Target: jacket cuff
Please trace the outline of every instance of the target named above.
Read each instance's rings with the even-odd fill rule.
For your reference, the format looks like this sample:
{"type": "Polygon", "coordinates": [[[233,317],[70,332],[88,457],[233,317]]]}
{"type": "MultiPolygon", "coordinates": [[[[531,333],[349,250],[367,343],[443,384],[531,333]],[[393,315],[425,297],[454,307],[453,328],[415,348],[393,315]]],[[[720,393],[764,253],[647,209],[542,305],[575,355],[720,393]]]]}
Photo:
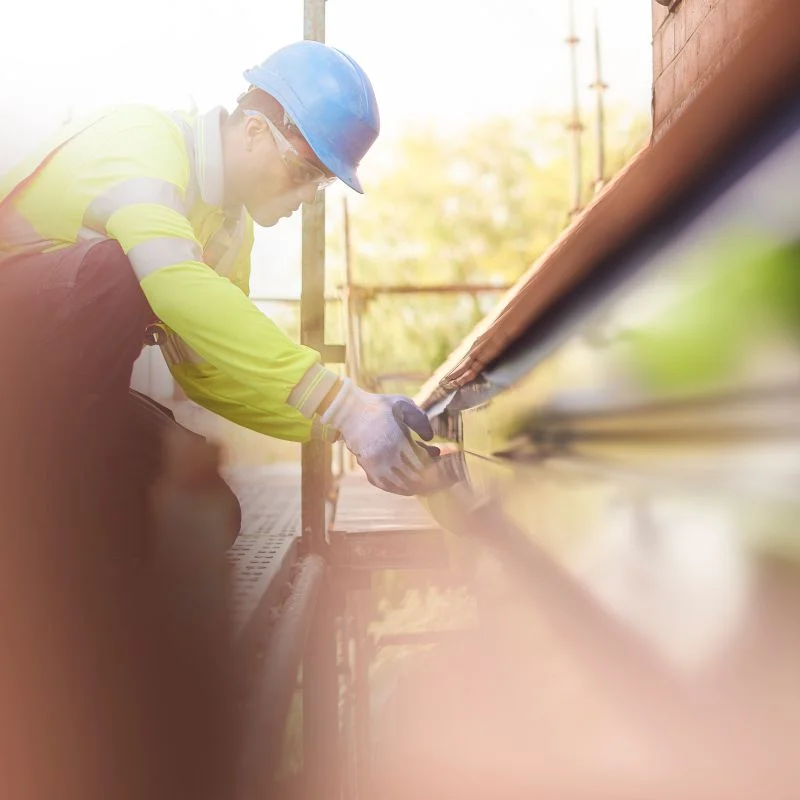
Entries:
{"type": "Polygon", "coordinates": [[[340,432],[332,426],[323,424],[318,416],[315,416],[312,421],[311,428],[311,440],[320,440],[331,443],[338,441],[340,437],[340,432]]]}
{"type": "Polygon", "coordinates": [[[304,416],[311,419],[326,396],[334,387],[340,379],[335,373],[316,363],[307,371],[290,393],[287,402],[291,406],[304,416]]]}

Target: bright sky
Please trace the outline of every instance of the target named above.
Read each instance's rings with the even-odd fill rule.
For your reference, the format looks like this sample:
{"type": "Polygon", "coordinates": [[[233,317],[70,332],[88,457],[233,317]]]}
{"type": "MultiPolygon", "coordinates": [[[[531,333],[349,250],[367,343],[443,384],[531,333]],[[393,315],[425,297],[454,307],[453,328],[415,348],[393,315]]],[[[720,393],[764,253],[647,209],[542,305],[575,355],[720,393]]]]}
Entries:
{"type": "MultiPolygon", "coordinates": [[[[303,37],[303,1],[295,0],[139,0],[131,5],[100,0],[43,0],[37,3],[12,0],[2,13],[4,39],[0,54],[0,170],[4,171],[70,113],[76,115],[96,107],[130,101],[151,103],[166,108],[232,106],[245,85],[241,72],[284,44],[303,37]]],[[[392,142],[411,121],[433,121],[440,127],[453,128],[499,112],[512,114],[526,109],[559,110],[569,105],[569,61],[565,39],[568,23],[567,0],[406,0],[392,4],[383,0],[328,0],[326,40],[351,54],[370,75],[379,103],[383,131],[371,154],[375,163],[385,160],[392,142]]],[[[651,68],[651,4],[646,0],[575,0],[578,34],[581,38],[579,76],[584,111],[590,111],[593,70],[593,15],[596,8],[601,24],[605,82],[609,83],[608,101],[648,111],[650,100],[651,68]]],[[[298,284],[299,216],[257,236],[253,291],[280,294],[296,292],[298,284]]],[[[369,154],[360,173],[369,191],[369,154]]]]}

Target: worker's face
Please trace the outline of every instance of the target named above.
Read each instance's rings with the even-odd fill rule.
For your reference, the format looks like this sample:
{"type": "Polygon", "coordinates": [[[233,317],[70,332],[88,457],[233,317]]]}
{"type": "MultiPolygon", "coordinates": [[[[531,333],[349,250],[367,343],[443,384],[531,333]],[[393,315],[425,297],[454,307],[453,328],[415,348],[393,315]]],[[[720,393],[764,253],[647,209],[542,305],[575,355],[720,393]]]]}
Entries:
{"type": "Polygon", "coordinates": [[[294,136],[290,139],[262,115],[257,112],[248,112],[244,124],[245,168],[241,187],[242,201],[255,222],[262,227],[274,226],[280,219],[290,217],[304,202],[313,202],[319,189],[332,180],[318,161],[307,143],[300,136],[294,136]]]}

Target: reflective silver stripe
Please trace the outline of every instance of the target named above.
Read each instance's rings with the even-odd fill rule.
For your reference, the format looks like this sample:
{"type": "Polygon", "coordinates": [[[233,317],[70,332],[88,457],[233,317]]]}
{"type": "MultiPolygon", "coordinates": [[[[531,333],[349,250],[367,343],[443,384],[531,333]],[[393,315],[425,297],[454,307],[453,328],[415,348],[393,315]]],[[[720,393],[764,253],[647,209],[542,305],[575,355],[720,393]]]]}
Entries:
{"type": "Polygon", "coordinates": [[[186,213],[181,193],[176,185],[161,179],[149,177],[139,177],[122,181],[92,200],[84,213],[83,225],[88,228],[103,233],[108,220],[117,210],[126,206],[139,203],[151,203],[166,206],[182,214],[186,213]]]}
{"type": "Polygon", "coordinates": [[[132,247],[127,254],[136,275],[140,281],[160,268],[188,261],[202,261],[202,254],[198,245],[193,241],[177,237],[158,237],[146,241],[132,247]]]}
{"type": "Polygon", "coordinates": [[[287,403],[306,417],[311,418],[325,397],[334,387],[338,379],[338,375],[318,364],[311,366],[289,394],[287,403]]]}

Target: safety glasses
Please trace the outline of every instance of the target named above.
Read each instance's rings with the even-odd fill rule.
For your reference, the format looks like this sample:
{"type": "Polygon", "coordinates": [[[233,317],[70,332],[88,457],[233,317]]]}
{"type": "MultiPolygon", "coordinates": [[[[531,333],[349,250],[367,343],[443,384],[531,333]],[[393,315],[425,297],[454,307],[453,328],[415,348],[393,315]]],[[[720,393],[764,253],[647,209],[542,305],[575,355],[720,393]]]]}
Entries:
{"type": "Polygon", "coordinates": [[[324,188],[336,180],[336,176],[330,175],[303,157],[289,140],[271,120],[264,113],[251,109],[243,109],[243,113],[247,116],[261,119],[268,127],[272,136],[281,159],[293,182],[299,185],[314,184],[320,189],[324,188]]]}

